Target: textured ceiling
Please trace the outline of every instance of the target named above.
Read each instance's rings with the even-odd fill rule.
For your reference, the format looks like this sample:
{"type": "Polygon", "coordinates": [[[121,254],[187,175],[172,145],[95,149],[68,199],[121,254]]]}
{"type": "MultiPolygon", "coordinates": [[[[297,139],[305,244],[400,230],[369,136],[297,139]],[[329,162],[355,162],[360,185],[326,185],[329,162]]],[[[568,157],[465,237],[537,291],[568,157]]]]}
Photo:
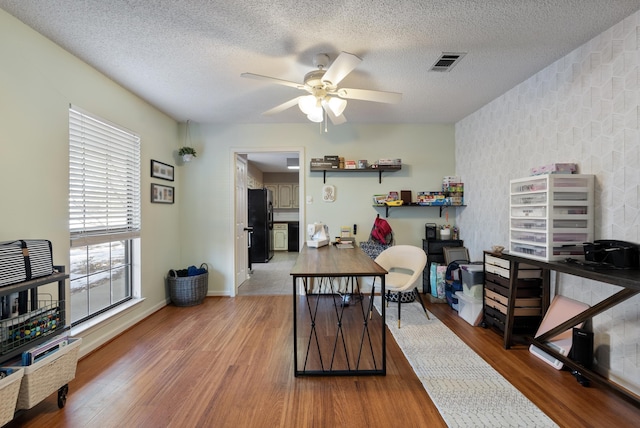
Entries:
{"type": "Polygon", "coordinates": [[[303,93],[293,88],[239,77],[244,71],[301,82],[305,73],[313,69],[313,56],[318,53],[328,53],[332,59],[342,50],[361,56],[363,62],[343,80],[341,86],[403,93],[401,104],[393,105],[351,100],[345,112],[348,122],[358,123],[453,123],[461,119],[639,9],[640,0],[321,0],[221,0],[140,1],[130,0],[0,0],[0,7],[89,64],[179,121],[222,123],[304,123],[308,119],[295,107],[273,116],[260,115],[265,111],[303,93]],[[468,52],[449,73],[428,72],[442,52],[468,52]]]}

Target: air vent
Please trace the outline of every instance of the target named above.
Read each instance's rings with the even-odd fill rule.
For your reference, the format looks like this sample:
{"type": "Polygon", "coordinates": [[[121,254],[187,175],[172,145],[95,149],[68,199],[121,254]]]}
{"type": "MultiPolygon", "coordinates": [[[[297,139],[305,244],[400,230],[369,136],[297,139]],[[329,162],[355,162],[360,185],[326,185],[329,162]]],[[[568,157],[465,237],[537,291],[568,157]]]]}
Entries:
{"type": "Polygon", "coordinates": [[[430,71],[447,72],[451,70],[467,53],[443,52],[439,59],[435,63],[431,68],[430,71]]]}

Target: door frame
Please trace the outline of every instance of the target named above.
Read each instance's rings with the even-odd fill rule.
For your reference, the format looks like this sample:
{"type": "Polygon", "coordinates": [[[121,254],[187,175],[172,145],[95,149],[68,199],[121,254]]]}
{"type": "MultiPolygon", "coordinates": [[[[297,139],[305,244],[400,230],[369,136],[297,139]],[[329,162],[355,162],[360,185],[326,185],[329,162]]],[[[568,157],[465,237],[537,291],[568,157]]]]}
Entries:
{"type": "MultiPolygon", "coordinates": [[[[235,237],[235,224],[238,213],[236,209],[243,209],[245,213],[249,207],[237,208],[235,202],[236,179],[235,175],[236,169],[236,156],[254,153],[298,153],[300,167],[298,171],[299,196],[299,209],[298,220],[300,224],[304,224],[305,218],[305,208],[306,204],[305,193],[306,160],[304,147],[297,146],[295,147],[232,147],[230,151],[230,158],[232,167],[230,173],[231,192],[234,198],[234,202],[231,206],[233,211],[230,220],[229,229],[234,231],[233,239],[234,245],[234,260],[233,281],[232,298],[238,294],[238,288],[241,284],[237,280],[237,275],[240,263],[244,262],[237,260],[236,256],[238,249],[236,248],[238,240],[235,237]]],[[[299,233],[299,247],[301,250],[304,240],[304,233],[299,233]]],[[[301,227],[300,230],[307,230],[301,227]]],[[[247,190],[245,182],[245,191],[247,190]]],[[[240,241],[246,242],[246,239],[240,241]]]]}

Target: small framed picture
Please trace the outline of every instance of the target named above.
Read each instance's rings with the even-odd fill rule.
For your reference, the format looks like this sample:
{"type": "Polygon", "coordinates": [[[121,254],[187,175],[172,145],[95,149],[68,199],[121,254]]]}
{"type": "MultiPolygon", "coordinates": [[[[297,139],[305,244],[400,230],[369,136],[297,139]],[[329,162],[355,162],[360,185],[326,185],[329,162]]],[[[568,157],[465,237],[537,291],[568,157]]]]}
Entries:
{"type": "Polygon", "coordinates": [[[174,181],[174,167],[170,165],[151,159],[151,177],[163,179],[163,180],[174,181]]]}
{"type": "Polygon", "coordinates": [[[174,187],[151,183],[151,202],[155,203],[174,204],[174,187]]]}
{"type": "Polygon", "coordinates": [[[332,185],[324,185],[322,191],[322,197],[324,202],[334,202],[336,197],[336,190],[334,186],[332,185]]]}

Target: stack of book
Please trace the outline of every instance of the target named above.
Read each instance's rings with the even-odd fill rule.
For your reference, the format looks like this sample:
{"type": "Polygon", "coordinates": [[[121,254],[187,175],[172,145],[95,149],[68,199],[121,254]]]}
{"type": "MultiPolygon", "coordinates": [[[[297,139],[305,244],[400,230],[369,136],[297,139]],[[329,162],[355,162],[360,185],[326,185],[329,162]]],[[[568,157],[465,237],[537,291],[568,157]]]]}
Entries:
{"type": "Polygon", "coordinates": [[[69,341],[69,335],[65,333],[57,336],[22,353],[22,366],[28,366],[35,363],[68,345],[69,341]]]}

